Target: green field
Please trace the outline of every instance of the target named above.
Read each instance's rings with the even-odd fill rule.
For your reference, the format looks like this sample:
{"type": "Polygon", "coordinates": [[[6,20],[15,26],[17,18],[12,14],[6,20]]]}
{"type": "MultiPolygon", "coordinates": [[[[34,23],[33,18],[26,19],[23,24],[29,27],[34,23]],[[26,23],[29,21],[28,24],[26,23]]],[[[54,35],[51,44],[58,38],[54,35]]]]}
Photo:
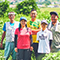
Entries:
{"type": "MultiPolygon", "coordinates": [[[[55,11],[58,12],[59,15],[59,21],[60,21],[60,8],[40,8],[40,12],[38,11],[37,19],[41,20],[45,19],[49,22],[51,21],[50,18],[51,17],[49,13],[52,11],[55,11]]],[[[50,54],[45,56],[45,58],[43,60],[59,60],[60,58],[59,57],[60,57],[60,52],[57,52],[57,53],[51,53],[50,54]],[[46,58],[48,58],[46,59],[46,58]],[[58,58],[57,57],[58,57],[58,58]],[[57,58],[57,59],[56,58],[57,58]]],[[[4,15],[4,17],[0,17],[0,41],[1,41],[1,37],[3,32],[2,29],[5,22],[9,21],[9,19],[8,17],[7,14],[4,15]]],[[[15,18],[16,21],[19,21],[19,20],[21,16],[23,16],[27,18],[27,20],[30,20],[31,18],[30,15],[29,16],[27,16],[23,14],[16,14],[16,17],[15,18]]],[[[1,55],[2,57],[4,56],[4,50],[0,50],[0,60],[1,60],[1,55]]],[[[34,59],[34,56],[33,56],[34,54],[32,55],[32,60],[36,60],[34,59]]],[[[5,38],[3,42],[3,44],[5,44],[5,38]]],[[[11,60],[11,57],[8,59],[11,60]]],[[[4,60],[3,58],[2,60],[4,60]]]]}
{"type": "Polygon", "coordinates": [[[40,8],[40,11],[44,12],[45,11],[49,11],[49,12],[53,11],[57,11],[55,12],[60,13],[60,8],[40,8]]]}

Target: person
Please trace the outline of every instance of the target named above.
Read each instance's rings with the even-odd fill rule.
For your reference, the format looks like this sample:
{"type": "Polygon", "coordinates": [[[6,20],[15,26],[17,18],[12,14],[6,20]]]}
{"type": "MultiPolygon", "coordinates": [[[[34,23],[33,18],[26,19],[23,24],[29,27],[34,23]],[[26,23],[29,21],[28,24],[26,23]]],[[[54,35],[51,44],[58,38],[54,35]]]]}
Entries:
{"type": "MultiPolygon", "coordinates": [[[[37,53],[38,45],[38,41],[36,41],[36,35],[39,30],[40,32],[41,26],[40,25],[40,21],[36,19],[37,13],[38,12],[34,9],[32,9],[30,14],[31,18],[32,19],[27,22],[27,27],[30,27],[32,31],[33,44],[34,45],[32,45],[35,53],[35,57],[37,57],[37,53]]],[[[31,58],[29,59],[31,60],[31,58]]],[[[31,53],[32,53],[32,52],[31,51],[31,53]]]]}
{"type": "Polygon", "coordinates": [[[19,24],[19,22],[17,22],[14,20],[15,16],[15,12],[10,12],[9,11],[8,16],[10,20],[10,22],[6,22],[3,27],[3,31],[4,31],[2,35],[1,43],[0,47],[3,48],[3,41],[6,35],[5,49],[4,55],[5,59],[5,60],[9,60],[8,59],[10,55],[12,56],[12,60],[16,60],[16,53],[14,49],[14,33],[16,28],[18,28],[19,24]]]}
{"type": "Polygon", "coordinates": [[[38,53],[37,60],[42,60],[42,59],[45,55],[46,54],[50,53],[51,44],[53,39],[52,32],[47,29],[47,26],[48,24],[46,20],[42,20],[41,23],[41,29],[42,27],[41,32],[40,30],[37,34],[37,39],[39,42],[38,49],[38,53]]]}
{"type": "Polygon", "coordinates": [[[30,28],[27,28],[27,23],[26,25],[27,19],[25,17],[21,17],[20,20],[20,24],[19,29],[18,27],[15,31],[15,50],[18,54],[17,60],[29,60],[30,54],[30,49],[32,52],[33,48],[32,45],[31,47],[32,41],[32,32],[30,28]]]}
{"type": "Polygon", "coordinates": [[[53,11],[51,12],[50,13],[51,17],[51,21],[48,25],[48,29],[52,31],[53,35],[52,48],[52,50],[50,51],[55,52],[60,51],[60,22],[58,20],[58,16],[57,12],[53,11]]]}

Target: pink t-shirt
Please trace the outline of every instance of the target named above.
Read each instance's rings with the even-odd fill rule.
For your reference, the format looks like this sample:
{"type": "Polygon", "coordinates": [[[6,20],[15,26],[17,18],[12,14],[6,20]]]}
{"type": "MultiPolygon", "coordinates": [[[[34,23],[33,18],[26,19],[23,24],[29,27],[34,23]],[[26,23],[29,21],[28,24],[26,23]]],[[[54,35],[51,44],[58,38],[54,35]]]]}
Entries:
{"type": "Polygon", "coordinates": [[[21,27],[20,31],[19,31],[18,27],[15,31],[15,35],[18,35],[17,44],[17,48],[20,49],[29,49],[30,48],[30,44],[31,40],[30,42],[30,36],[32,33],[31,29],[29,27],[27,32],[27,28],[22,29],[21,27]]]}

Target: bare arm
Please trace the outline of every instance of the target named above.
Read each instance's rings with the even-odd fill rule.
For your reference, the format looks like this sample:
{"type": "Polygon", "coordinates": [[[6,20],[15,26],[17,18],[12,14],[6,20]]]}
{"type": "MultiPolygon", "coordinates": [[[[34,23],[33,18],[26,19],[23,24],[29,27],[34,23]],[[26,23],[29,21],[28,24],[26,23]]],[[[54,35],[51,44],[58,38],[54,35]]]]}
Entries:
{"type": "Polygon", "coordinates": [[[5,37],[6,33],[5,30],[2,35],[1,42],[1,43],[0,47],[3,48],[3,41],[5,37]]]}
{"type": "Polygon", "coordinates": [[[32,30],[32,35],[36,35],[38,31],[39,32],[41,29],[42,28],[38,28],[40,29],[32,30]]]}
{"type": "Polygon", "coordinates": [[[37,32],[41,30],[40,27],[39,29],[33,30],[31,31],[36,32],[37,32]]]}

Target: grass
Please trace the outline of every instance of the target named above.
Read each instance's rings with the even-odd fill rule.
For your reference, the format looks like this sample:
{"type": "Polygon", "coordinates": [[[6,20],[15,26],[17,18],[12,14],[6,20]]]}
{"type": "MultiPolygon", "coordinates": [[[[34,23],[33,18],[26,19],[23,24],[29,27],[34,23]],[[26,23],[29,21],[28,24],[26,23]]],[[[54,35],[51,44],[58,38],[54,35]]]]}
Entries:
{"type": "Polygon", "coordinates": [[[51,12],[52,11],[57,11],[55,12],[60,13],[60,8],[40,8],[41,13],[42,12],[47,11],[51,12]]]}
{"type": "MultiPolygon", "coordinates": [[[[4,50],[0,50],[0,60],[5,60],[4,57],[4,50]]],[[[10,58],[7,60],[11,60],[12,59],[11,55],[10,58]]]]}

